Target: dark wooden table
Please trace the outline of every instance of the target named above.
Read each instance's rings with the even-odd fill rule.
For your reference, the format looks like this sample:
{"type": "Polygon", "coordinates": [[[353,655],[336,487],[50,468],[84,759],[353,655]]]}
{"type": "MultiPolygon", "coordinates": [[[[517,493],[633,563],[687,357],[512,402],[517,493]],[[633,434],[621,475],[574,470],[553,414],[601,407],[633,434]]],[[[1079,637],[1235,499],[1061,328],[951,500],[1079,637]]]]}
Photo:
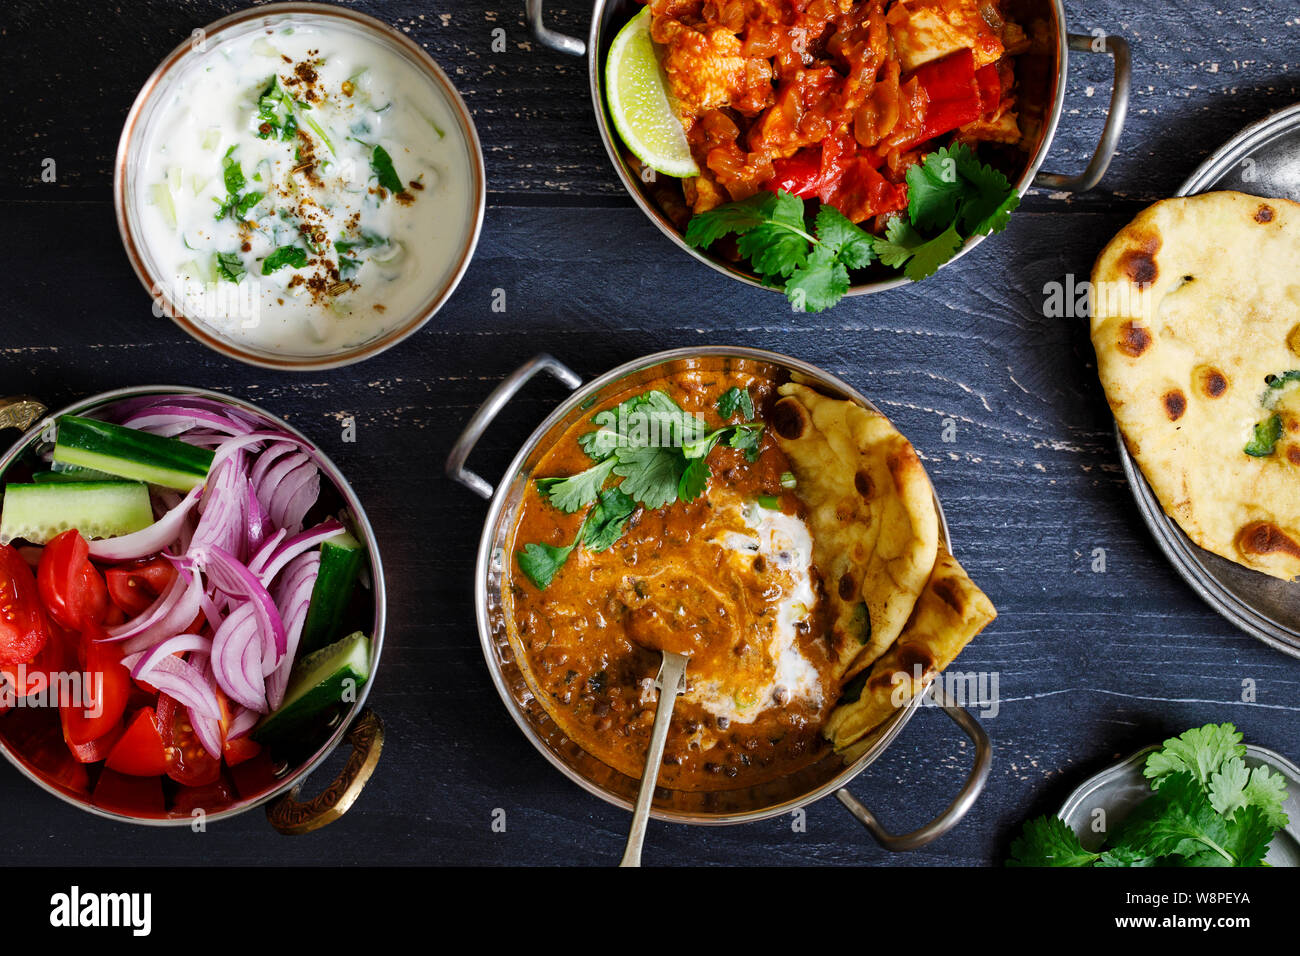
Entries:
{"type": "MultiPolygon", "coordinates": [[[[741,827],[692,828],[651,823],[646,863],[990,864],[1000,862],[1022,819],[1054,810],[1080,781],[1120,756],[1196,724],[1230,719],[1254,742],[1296,756],[1300,664],[1237,632],[1205,606],[1164,561],[1141,523],[1122,475],[1084,321],[1044,317],[1044,286],[1073,274],[1082,282],[1104,241],[1145,204],[1172,193],[1204,156],[1247,124],[1295,101],[1300,25],[1291,2],[1070,0],[1071,28],[1122,33],[1134,46],[1133,103],[1120,151],[1101,189],[1077,198],[1032,191],[1006,231],[923,285],[847,301],[825,315],[793,315],[779,297],[733,283],[679,254],[626,199],[597,140],[584,63],[541,48],[527,32],[520,2],[360,2],[355,5],[410,33],[448,70],[474,113],[486,154],[491,194],[481,245],[459,292],[422,333],[364,365],[311,375],[272,374],[223,359],[156,317],[121,248],[110,202],[112,161],[122,120],[139,86],[171,46],[238,3],[146,0],[94,5],[21,0],[0,13],[6,79],[1,127],[8,138],[0,234],[10,302],[0,313],[0,393],[30,392],[54,406],[107,388],[146,383],[188,384],[228,391],[278,412],[318,440],[351,478],[379,533],[390,578],[390,625],[371,700],[388,725],[388,742],[376,777],[345,819],[307,838],[278,837],[257,810],[199,833],[125,827],[74,810],[0,766],[1,831],[10,859],[55,864],[616,863],[629,817],[582,792],[551,768],[516,730],[488,680],[475,629],[470,576],[485,506],[441,475],[445,454],[467,417],[497,381],[534,352],[549,351],[588,377],[655,350],[704,343],[768,347],[820,365],[871,395],[920,450],[947,511],[959,557],[1000,607],[1000,619],[962,654],[960,668],[998,672],[1001,709],[984,722],[997,747],[988,789],[960,828],[926,849],[894,857],[877,848],[834,799],[810,807],[802,834],[785,818],[741,827]],[[357,442],[343,443],[341,418],[357,420],[357,442]],[[57,182],[41,182],[45,159],[56,161],[57,182]],[[493,29],[505,30],[506,51],[492,52],[493,29]],[[496,289],[505,289],[507,312],[491,311],[496,289]],[[1105,549],[1105,573],[1093,571],[1095,549],[1105,549]]],[[[925,709],[852,789],[896,830],[916,826],[941,809],[966,773],[970,746],[940,711],[925,709]]],[[[1111,79],[1105,58],[1076,57],[1050,168],[1070,172],[1085,165],[1100,130],[1111,79]]],[[[494,477],[563,390],[538,382],[487,436],[473,464],[494,477]]],[[[588,13],[578,5],[552,12],[553,26],[585,34],[588,13]]]]}

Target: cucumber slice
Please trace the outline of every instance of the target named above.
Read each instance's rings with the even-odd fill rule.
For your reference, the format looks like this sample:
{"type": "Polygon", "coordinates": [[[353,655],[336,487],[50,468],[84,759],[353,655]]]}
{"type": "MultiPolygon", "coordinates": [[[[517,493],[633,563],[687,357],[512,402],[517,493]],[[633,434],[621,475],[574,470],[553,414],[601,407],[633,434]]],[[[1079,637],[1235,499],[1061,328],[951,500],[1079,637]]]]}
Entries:
{"type": "Polygon", "coordinates": [[[325,646],[336,637],[356,584],[364,555],[363,547],[350,533],[344,531],[322,542],[320,568],[312,592],[308,613],[300,640],[301,653],[309,652],[325,646]]]}
{"type": "Polygon", "coordinates": [[[63,465],[48,471],[33,472],[31,482],[38,483],[98,482],[107,481],[118,482],[122,480],[116,476],[91,469],[63,465]]]}
{"type": "Polygon", "coordinates": [[[5,490],[0,522],[0,543],[6,543],[20,537],[33,544],[44,544],[66,530],[77,528],[86,539],[116,537],[144,529],[154,522],[148,487],[138,482],[102,481],[98,482],[55,482],[27,484],[9,484],[5,490]]]}
{"type": "Polygon", "coordinates": [[[300,659],[293,669],[283,703],[276,711],[262,719],[252,733],[255,740],[266,743],[293,744],[295,735],[311,728],[311,724],[345,701],[345,692],[355,694],[370,676],[370,639],[360,631],[300,659]]]}
{"type": "Polygon", "coordinates": [[[58,434],[53,456],[54,462],[93,469],[121,477],[188,492],[205,481],[215,453],[181,441],[97,420],[64,415],[58,421],[58,434]]]}

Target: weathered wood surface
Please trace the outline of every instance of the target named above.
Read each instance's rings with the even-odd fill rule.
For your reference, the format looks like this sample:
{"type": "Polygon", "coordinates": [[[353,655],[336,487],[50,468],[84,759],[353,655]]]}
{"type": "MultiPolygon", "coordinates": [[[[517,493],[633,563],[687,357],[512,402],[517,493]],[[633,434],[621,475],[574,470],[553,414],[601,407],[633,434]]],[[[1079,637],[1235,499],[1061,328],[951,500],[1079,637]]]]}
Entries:
{"type": "MultiPolygon", "coordinates": [[[[778,296],[741,287],[679,255],[621,194],[594,131],[583,63],[538,48],[513,3],[358,3],[418,38],[455,78],[474,112],[487,153],[492,193],[482,244],[459,292],[430,326],[402,346],[358,367],[294,377],[229,363],[155,317],[121,250],[109,200],[115,139],[135,91],[167,48],[234,4],[119,3],[74,30],[50,3],[10,5],[0,23],[9,64],[3,126],[12,141],[0,202],[10,302],[0,321],[0,392],[31,392],[54,405],[116,386],[159,382],[207,386],[260,402],[318,439],[351,478],[380,535],[389,575],[392,620],[371,700],[389,728],[378,774],[348,817],[315,835],[279,839],[257,811],[199,834],[124,828],[71,809],[0,766],[9,858],[54,863],[614,863],[628,818],[567,783],[520,735],[492,690],[478,647],[470,583],[484,506],[441,475],[443,458],[463,423],[494,383],[532,353],[548,350],[587,377],[658,349],[705,343],[769,347],[820,365],[871,395],[921,450],[945,506],[958,556],[999,605],[1001,618],[961,656],[961,669],[998,672],[1001,710],[984,722],[997,747],[989,790],[958,830],[925,850],[897,857],[881,852],[833,799],[808,808],[806,833],[793,833],[790,819],[719,829],[650,825],[646,862],[984,864],[999,862],[1023,818],[1055,809],[1078,783],[1116,758],[1196,723],[1233,719],[1252,741],[1295,756],[1300,664],[1240,634],[1203,605],[1166,564],[1141,523],[1117,463],[1112,430],[1081,321],[1044,317],[1044,286],[1072,274],[1083,280],[1099,247],[1144,202],[1172,193],[1203,157],[1245,124],[1295,100],[1300,21],[1291,3],[1217,6],[1188,0],[1157,10],[1137,0],[1070,3],[1071,27],[1124,33],[1135,46],[1134,104],[1120,154],[1100,191],[1070,200],[1033,193],[1006,231],[923,285],[847,302],[824,316],[792,315],[778,296]],[[490,29],[506,28],[509,51],[492,55],[490,29]],[[45,156],[57,159],[58,183],[38,182],[45,156]],[[356,418],[357,442],[342,442],[340,418],[356,418]],[[491,311],[495,289],[505,289],[507,312],[491,311]],[[506,833],[491,830],[495,809],[505,810],[506,833]],[[1242,703],[1245,681],[1254,682],[1257,703],[1242,703]],[[1092,570],[1097,548],[1105,550],[1106,572],[1092,570]]],[[[852,789],[894,829],[912,828],[943,807],[966,771],[970,746],[940,711],[924,710],[852,789]]],[[[1081,169],[1100,129],[1110,68],[1081,59],[1050,167],[1081,169]]],[[[486,437],[472,464],[495,477],[534,424],[563,396],[556,384],[537,382],[486,437]]],[[[553,14],[554,26],[586,31],[578,8],[553,14]]]]}

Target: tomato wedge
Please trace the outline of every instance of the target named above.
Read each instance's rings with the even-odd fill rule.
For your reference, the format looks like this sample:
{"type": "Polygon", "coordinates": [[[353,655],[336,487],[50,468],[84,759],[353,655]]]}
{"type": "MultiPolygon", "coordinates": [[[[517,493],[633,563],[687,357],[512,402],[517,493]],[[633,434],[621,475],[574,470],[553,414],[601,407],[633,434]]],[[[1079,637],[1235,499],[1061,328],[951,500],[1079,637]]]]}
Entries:
{"type": "Polygon", "coordinates": [[[121,664],[122,652],[119,645],[101,640],[106,636],[101,628],[91,624],[82,636],[81,647],[83,663],[81,700],[59,701],[68,744],[86,744],[102,737],[121,722],[131,690],[131,679],[128,670],[121,664]]]}
{"type": "Polygon", "coordinates": [[[49,542],[42,553],[37,576],[39,594],[47,612],[54,621],[66,628],[77,631],[84,630],[89,624],[102,624],[108,608],[108,596],[104,580],[90,562],[88,545],[76,528],[62,533],[49,542]]]}
{"type": "Polygon", "coordinates": [[[105,574],[108,594],[114,605],[129,618],[133,618],[149,608],[172,582],[178,572],[166,558],[159,557],[154,559],[106,569],[105,574]]]}
{"type": "Polygon", "coordinates": [[[97,763],[106,759],[110,754],[122,735],[122,728],[120,724],[114,726],[98,738],[83,742],[74,742],[68,738],[68,725],[65,716],[64,723],[64,736],[69,750],[73,756],[79,763],[86,764],[97,763]]]}
{"type": "Polygon", "coordinates": [[[157,777],[145,778],[121,774],[109,769],[103,769],[92,794],[92,802],[104,809],[132,816],[147,815],[162,816],[165,811],[165,802],[161,779],[157,777]]]}
{"type": "Polygon", "coordinates": [[[160,776],[166,773],[170,765],[170,751],[164,744],[156,713],[151,705],[140,709],[132,719],[107,758],[106,767],[130,776],[160,776]]]}
{"type": "Polygon", "coordinates": [[[187,709],[166,694],[160,694],[157,707],[157,718],[164,745],[169,751],[169,765],[166,772],[169,777],[184,786],[201,787],[214,783],[220,776],[221,762],[207,752],[190,723],[187,709]]]}
{"type": "Polygon", "coordinates": [[[33,660],[46,644],[48,633],[45,615],[41,607],[37,585],[31,570],[16,549],[9,545],[0,545],[0,664],[15,664],[33,660]]]}

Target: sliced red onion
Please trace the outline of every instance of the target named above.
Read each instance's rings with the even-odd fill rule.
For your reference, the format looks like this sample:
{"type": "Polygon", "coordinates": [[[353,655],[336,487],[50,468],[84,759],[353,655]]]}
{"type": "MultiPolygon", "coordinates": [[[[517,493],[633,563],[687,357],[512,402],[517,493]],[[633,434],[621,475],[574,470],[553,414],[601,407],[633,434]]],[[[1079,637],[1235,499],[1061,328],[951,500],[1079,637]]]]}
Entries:
{"type": "Polygon", "coordinates": [[[248,484],[243,465],[243,454],[239,453],[223,463],[208,484],[209,491],[204,497],[202,507],[203,516],[191,541],[191,552],[213,545],[241,558],[246,535],[244,514],[248,495],[248,484]]]}
{"type": "Polygon", "coordinates": [[[131,653],[149,648],[159,641],[184,633],[199,613],[203,588],[202,579],[197,569],[192,574],[182,565],[176,577],[150,608],[132,620],[107,630],[109,641],[130,640],[125,650],[131,653]]]}
{"type": "MultiPolygon", "coordinates": [[[[208,753],[216,759],[221,759],[223,750],[223,735],[220,721],[204,715],[195,708],[189,707],[187,711],[191,724],[200,742],[208,753]]],[[[204,681],[212,686],[215,680],[209,653],[199,654],[191,654],[190,661],[198,667],[204,681]]]]}
{"type": "Polygon", "coordinates": [[[258,578],[243,564],[228,552],[217,546],[209,546],[193,552],[194,559],[204,567],[211,583],[230,597],[248,599],[254,608],[263,640],[263,654],[269,654],[273,650],[277,661],[285,654],[286,638],[283,622],[268,591],[258,578]]]}
{"type": "Polygon", "coordinates": [[[288,536],[287,530],[280,529],[266,541],[249,562],[249,570],[260,575],[262,568],[272,557],[275,551],[288,536]]]}
{"type": "Polygon", "coordinates": [[[275,529],[270,517],[258,499],[253,485],[250,480],[246,496],[246,552],[249,556],[256,554],[268,537],[272,534],[275,529]]]}
{"type": "Polygon", "coordinates": [[[282,569],[291,561],[300,555],[316,547],[325,540],[343,531],[343,525],[332,517],[308,530],[283,540],[269,555],[259,554],[256,559],[257,567],[250,563],[250,570],[257,574],[262,583],[268,587],[282,569]]]}
{"type": "Polygon", "coordinates": [[[265,682],[259,655],[256,659],[256,666],[246,666],[247,649],[260,643],[258,624],[253,604],[240,605],[228,616],[214,635],[211,659],[215,677],[219,686],[234,701],[258,713],[267,713],[265,682]]]}
{"type": "Polygon", "coordinates": [[[253,710],[239,706],[236,712],[231,718],[226,734],[227,740],[235,740],[248,735],[257,724],[261,717],[259,713],[253,710]]]}
{"type": "MultiPolygon", "coordinates": [[[[212,687],[195,666],[173,655],[165,655],[155,661],[151,668],[143,673],[140,678],[173,698],[179,703],[194,709],[203,716],[220,720],[220,707],[212,687]]],[[[132,669],[139,662],[133,654],[123,659],[123,664],[132,669]]]]}
{"type": "Polygon", "coordinates": [[[127,666],[134,678],[147,681],[147,675],[162,657],[199,650],[205,654],[209,653],[211,646],[211,639],[194,634],[183,634],[164,640],[149,650],[126,656],[124,663],[129,658],[137,662],[127,666]]]}
{"type": "Polygon", "coordinates": [[[114,538],[89,541],[89,552],[91,557],[108,561],[125,561],[139,559],[155,554],[180,539],[187,518],[203,492],[203,486],[199,485],[189,492],[180,502],[152,525],[140,531],[114,538]]]}
{"type": "Polygon", "coordinates": [[[268,510],[274,523],[294,533],[300,531],[307,513],[318,499],[320,488],[320,474],[316,465],[309,460],[290,473],[272,489],[268,510]]]}
{"type": "Polygon", "coordinates": [[[155,405],[132,413],[121,421],[122,425],[157,435],[175,437],[202,427],[230,436],[246,434],[254,430],[252,426],[235,420],[226,413],[172,405],[155,405]]]}
{"type": "Polygon", "coordinates": [[[277,605],[286,625],[287,652],[266,678],[266,690],[269,707],[273,710],[277,709],[283,701],[302,632],[308,613],[313,589],[319,573],[321,559],[319,550],[298,555],[285,569],[282,584],[277,593],[277,605]]]}
{"type": "Polygon", "coordinates": [[[249,471],[248,475],[250,482],[255,488],[260,487],[265,483],[267,474],[274,465],[285,456],[295,453],[297,446],[288,442],[275,442],[258,454],[249,471]]]}

